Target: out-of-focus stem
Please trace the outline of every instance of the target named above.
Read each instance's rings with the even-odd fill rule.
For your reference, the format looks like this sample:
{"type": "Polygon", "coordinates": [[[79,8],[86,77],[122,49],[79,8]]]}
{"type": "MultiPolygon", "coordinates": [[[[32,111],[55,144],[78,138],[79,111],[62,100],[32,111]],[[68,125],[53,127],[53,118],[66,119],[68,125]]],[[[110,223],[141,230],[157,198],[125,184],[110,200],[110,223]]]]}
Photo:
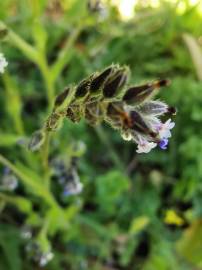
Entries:
{"type": "Polygon", "coordinates": [[[49,160],[49,152],[50,136],[50,132],[46,132],[46,136],[45,141],[43,147],[41,151],[42,160],[42,164],[44,169],[44,176],[46,183],[47,188],[49,189],[50,181],[50,177],[49,160]]]}
{"type": "Polygon", "coordinates": [[[7,36],[8,38],[14,46],[15,46],[22,51],[21,52],[25,55],[31,60],[36,63],[37,61],[37,50],[29,44],[23,39],[8,27],[4,22],[0,21],[0,26],[3,28],[8,29],[8,34],[7,36]]]}
{"type": "Polygon", "coordinates": [[[46,187],[41,183],[39,183],[34,180],[30,178],[30,175],[27,175],[20,171],[17,167],[4,157],[5,156],[0,155],[0,163],[1,163],[5,166],[11,169],[16,176],[18,176],[25,185],[30,188],[31,191],[35,194],[41,197],[49,204],[56,208],[58,208],[59,207],[57,203],[52,195],[46,187]]]}
{"type": "Polygon", "coordinates": [[[20,92],[14,81],[12,79],[8,72],[6,72],[2,77],[4,82],[6,93],[6,100],[8,103],[7,109],[10,114],[11,118],[12,116],[13,121],[16,131],[18,134],[23,136],[24,134],[24,127],[22,119],[21,114],[22,101],[20,96],[20,92]]]}
{"type": "Polygon", "coordinates": [[[44,56],[45,55],[39,55],[38,64],[40,70],[45,84],[47,95],[48,102],[49,112],[51,111],[55,94],[54,87],[54,82],[53,82],[49,67],[48,66],[47,61],[44,56]]]}
{"type": "Polygon", "coordinates": [[[124,166],[115,150],[110,142],[111,141],[107,138],[105,133],[102,127],[100,126],[96,126],[98,127],[95,127],[96,132],[101,141],[106,147],[107,151],[109,154],[115,166],[118,167],[120,170],[125,171],[125,170],[124,166]]]}
{"type": "Polygon", "coordinates": [[[78,37],[80,33],[83,28],[83,26],[79,25],[70,35],[67,39],[63,48],[59,53],[57,58],[55,62],[52,66],[51,71],[51,76],[53,81],[55,82],[58,77],[61,73],[64,67],[69,61],[72,55],[73,51],[72,52],[72,47],[74,43],[78,37]]]}

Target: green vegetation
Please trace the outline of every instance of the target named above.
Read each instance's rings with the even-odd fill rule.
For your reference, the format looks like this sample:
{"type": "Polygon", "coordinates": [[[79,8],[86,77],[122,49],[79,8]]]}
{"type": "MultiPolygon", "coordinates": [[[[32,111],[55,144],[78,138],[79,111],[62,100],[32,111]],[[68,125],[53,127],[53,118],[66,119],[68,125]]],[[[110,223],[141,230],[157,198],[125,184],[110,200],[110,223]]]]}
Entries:
{"type": "Polygon", "coordinates": [[[22,270],[40,269],[59,270],[67,269],[74,270],[191,270],[202,269],[202,125],[202,18],[197,5],[191,7],[186,0],[173,4],[168,1],[161,1],[158,8],[137,4],[134,18],[128,21],[121,20],[117,8],[108,3],[102,8],[87,4],[88,0],[39,0],[1,0],[0,5],[0,50],[9,62],[4,74],[0,74],[0,259],[0,270],[22,270]],[[55,97],[69,85],[78,84],[81,80],[97,70],[102,70],[113,63],[131,67],[130,83],[134,85],[166,78],[171,79],[171,84],[160,91],[157,97],[176,107],[178,112],[174,120],[176,124],[167,150],[154,149],[149,154],[136,154],[136,143],[124,141],[121,137],[120,133],[104,124],[93,128],[82,119],[78,124],[65,120],[61,128],[47,137],[38,132],[37,138],[45,140],[39,151],[31,152],[27,146],[33,133],[42,128],[53,108],[55,97]],[[66,191],[64,184],[67,178],[74,180],[66,191]],[[179,13],[179,5],[183,3],[186,8],[179,13]],[[69,195],[69,189],[74,190],[69,195]]]}

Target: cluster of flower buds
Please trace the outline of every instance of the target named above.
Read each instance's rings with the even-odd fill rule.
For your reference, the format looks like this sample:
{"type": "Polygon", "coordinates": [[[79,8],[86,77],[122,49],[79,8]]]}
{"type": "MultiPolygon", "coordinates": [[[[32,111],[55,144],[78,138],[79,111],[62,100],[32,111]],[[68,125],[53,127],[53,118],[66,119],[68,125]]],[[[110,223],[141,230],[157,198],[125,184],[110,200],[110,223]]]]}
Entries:
{"type": "Polygon", "coordinates": [[[26,245],[26,247],[25,249],[28,256],[28,257],[41,267],[44,267],[46,265],[53,259],[54,255],[51,251],[51,250],[44,252],[41,250],[40,246],[37,242],[31,241],[26,245]]]}
{"type": "Polygon", "coordinates": [[[88,0],[87,3],[87,8],[90,14],[93,14],[98,15],[98,20],[101,21],[102,21],[107,18],[108,14],[108,11],[106,5],[105,6],[102,0],[88,0]]]}
{"type": "Polygon", "coordinates": [[[21,232],[21,237],[25,242],[25,249],[27,257],[32,261],[41,267],[43,267],[49,263],[52,259],[54,255],[51,251],[49,244],[46,248],[44,252],[44,249],[43,251],[39,241],[37,241],[37,238],[35,234],[34,236],[34,230],[31,226],[27,225],[26,225],[22,227],[21,232]]]}
{"type": "Polygon", "coordinates": [[[73,142],[69,145],[67,150],[67,154],[58,156],[53,158],[50,164],[52,169],[52,175],[54,179],[58,182],[62,190],[62,196],[65,196],[76,195],[82,192],[83,186],[83,185],[80,181],[80,179],[77,170],[78,172],[78,165],[79,159],[84,153],[86,149],[86,148],[85,144],[81,141],[76,141],[78,142],[73,142]]]}
{"type": "Polygon", "coordinates": [[[152,99],[159,89],[169,84],[169,80],[160,80],[138,86],[128,86],[130,71],[127,66],[112,65],[100,72],[95,72],[83,80],[77,85],[67,87],[65,90],[56,97],[53,110],[46,122],[44,128],[33,135],[30,142],[31,150],[38,150],[44,141],[45,133],[57,130],[65,117],[75,123],[79,122],[83,118],[91,125],[95,126],[103,121],[107,123],[113,128],[119,131],[122,136],[125,140],[132,140],[138,144],[137,153],[148,153],[150,150],[158,145],[162,149],[166,149],[168,144],[168,139],[172,136],[170,131],[174,126],[174,122],[169,118],[164,124],[159,118],[164,115],[175,115],[176,111],[174,107],[170,107],[165,103],[161,101],[152,99]]]}
{"type": "Polygon", "coordinates": [[[97,13],[95,12],[100,12],[102,11],[104,7],[103,8],[103,3],[99,0],[88,0],[87,5],[89,11],[95,13],[93,12],[97,13]]]}
{"type": "Polygon", "coordinates": [[[17,177],[13,174],[9,168],[5,167],[3,173],[3,174],[0,180],[0,190],[7,191],[11,191],[15,190],[18,186],[18,181],[17,177]]]}
{"type": "Polygon", "coordinates": [[[70,161],[66,163],[64,159],[59,159],[59,158],[52,161],[52,167],[54,168],[53,175],[58,181],[58,182],[62,188],[62,195],[65,196],[76,195],[82,192],[83,186],[83,185],[80,181],[79,174],[78,176],[77,169],[77,163],[78,159],[76,157],[72,157],[68,160],[70,161]]]}

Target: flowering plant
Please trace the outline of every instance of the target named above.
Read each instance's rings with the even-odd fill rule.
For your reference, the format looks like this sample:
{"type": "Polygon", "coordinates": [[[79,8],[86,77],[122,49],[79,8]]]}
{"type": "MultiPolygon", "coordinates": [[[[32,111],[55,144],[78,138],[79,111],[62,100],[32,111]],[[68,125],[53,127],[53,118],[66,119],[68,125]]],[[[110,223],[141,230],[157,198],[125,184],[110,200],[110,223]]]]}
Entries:
{"type": "Polygon", "coordinates": [[[169,81],[163,80],[138,86],[132,86],[128,88],[127,84],[129,77],[129,68],[124,66],[112,65],[102,71],[93,73],[88,77],[83,80],[77,85],[68,87],[56,97],[53,110],[42,130],[35,133],[31,139],[28,147],[32,150],[38,150],[45,140],[46,133],[57,130],[64,118],[67,118],[73,122],[79,122],[83,117],[91,125],[95,126],[102,122],[106,122],[113,128],[119,131],[124,139],[136,142],[138,146],[137,153],[147,153],[158,145],[162,149],[166,149],[168,144],[168,140],[171,136],[170,130],[174,127],[174,123],[169,119],[163,124],[159,117],[165,114],[170,115],[176,114],[176,110],[160,100],[152,100],[154,95],[160,87],[168,85],[169,81]]]}

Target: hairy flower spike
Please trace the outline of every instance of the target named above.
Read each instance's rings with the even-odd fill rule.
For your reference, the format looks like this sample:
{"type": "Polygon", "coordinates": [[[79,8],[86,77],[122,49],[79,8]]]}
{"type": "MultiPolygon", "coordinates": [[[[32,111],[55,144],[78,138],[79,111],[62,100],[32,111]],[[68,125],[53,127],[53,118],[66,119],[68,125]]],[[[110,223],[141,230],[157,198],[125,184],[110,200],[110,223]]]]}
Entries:
{"type": "MultiPolygon", "coordinates": [[[[176,113],[176,109],[161,101],[151,99],[160,87],[167,86],[170,82],[167,80],[158,80],[154,82],[138,86],[125,87],[128,80],[130,71],[127,66],[112,65],[99,72],[95,72],[83,80],[77,85],[73,87],[69,87],[56,97],[55,106],[45,125],[45,132],[55,131],[65,117],[75,123],[79,122],[83,118],[90,124],[94,126],[102,122],[105,122],[115,129],[119,131],[122,137],[127,140],[133,140],[138,146],[137,153],[147,153],[158,145],[162,149],[166,149],[168,144],[168,140],[171,136],[170,130],[174,127],[174,123],[170,119],[163,123],[161,121],[160,116],[173,115],[176,113]]],[[[76,192],[81,189],[81,185],[74,189],[71,183],[72,193],[76,192]]]]}

